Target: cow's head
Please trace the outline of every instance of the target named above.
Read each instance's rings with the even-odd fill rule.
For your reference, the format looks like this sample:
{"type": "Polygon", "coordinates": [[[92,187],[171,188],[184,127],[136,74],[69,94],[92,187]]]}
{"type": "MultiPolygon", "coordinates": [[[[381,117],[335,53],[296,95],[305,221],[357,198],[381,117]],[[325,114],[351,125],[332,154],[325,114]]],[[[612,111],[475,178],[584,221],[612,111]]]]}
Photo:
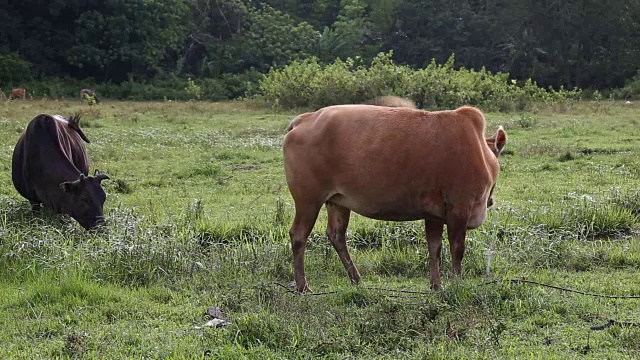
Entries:
{"type": "MultiPolygon", "coordinates": [[[[506,133],[501,125],[500,125],[496,133],[491,137],[486,140],[487,145],[495,156],[498,157],[502,151],[506,143],[506,138],[507,140],[506,133]]],[[[493,193],[495,187],[495,183],[491,189],[490,194],[487,201],[487,207],[491,207],[494,204],[493,193]]]]}
{"type": "Polygon", "coordinates": [[[101,181],[109,178],[107,175],[100,173],[96,168],[94,176],[86,176],[82,173],[77,180],[64,182],[60,184],[60,188],[69,196],[63,201],[67,202],[66,207],[70,216],[79,222],[85,229],[90,230],[95,228],[105,222],[104,221],[103,206],[106,199],[106,195],[101,185],[101,181]]]}

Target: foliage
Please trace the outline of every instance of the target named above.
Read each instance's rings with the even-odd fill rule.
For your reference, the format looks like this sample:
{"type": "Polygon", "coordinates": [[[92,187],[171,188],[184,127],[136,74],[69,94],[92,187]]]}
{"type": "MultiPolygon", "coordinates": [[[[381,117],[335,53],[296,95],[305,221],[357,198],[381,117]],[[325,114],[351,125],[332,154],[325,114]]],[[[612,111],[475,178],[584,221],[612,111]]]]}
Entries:
{"type": "Polygon", "coordinates": [[[550,90],[541,89],[530,79],[519,85],[505,73],[492,74],[483,68],[479,71],[470,70],[463,68],[457,70],[453,68],[454,59],[452,55],[445,64],[437,64],[434,59],[426,68],[417,70],[394,64],[391,52],[386,54],[380,53],[367,68],[359,59],[336,60],[333,64],[321,65],[316,58],[294,62],[283,69],[272,69],[260,83],[260,91],[265,101],[275,107],[286,108],[304,107],[317,108],[329,105],[347,103],[361,103],[381,95],[396,95],[411,98],[419,107],[432,108],[453,108],[463,105],[476,105],[488,110],[522,110],[530,107],[535,103],[551,104],[579,99],[580,91],[550,90]]]}
{"type": "MultiPolygon", "coordinates": [[[[212,0],[53,1],[25,0],[0,7],[0,56],[16,56],[27,63],[11,61],[18,71],[14,74],[5,70],[0,76],[13,81],[54,77],[93,78],[100,82],[148,81],[155,77],[165,78],[171,76],[220,79],[225,74],[239,75],[254,71],[262,72],[314,56],[325,66],[339,59],[353,58],[368,64],[381,52],[393,51],[397,63],[417,69],[427,68],[433,58],[439,64],[445,64],[452,54],[457,54],[452,68],[508,74],[521,83],[529,79],[545,88],[566,89],[591,88],[600,90],[620,88],[640,70],[640,3],[626,0],[541,3],[531,0],[481,2],[466,0],[280,0],[276,1],[212,0]]],[[[628,88],[613,92],[614,96],[626,99],[636,91],[628,88]]]]}
{"type": "Polygon", "coordinates": [[[249,23],[247,34],[242,37],[244,52],[241,57],[249,66],[253,66],[261,70],[265,71],[272,67],[278,67],[283,66],[293,60],[306,58],[312,55],[312,51],[319,37],[318,32],[305,22],[297,24],[291,17],[276,10],[265,4],[261,8],[250,12],[249,23]]]}
{"type": "Polygon", "coordinates": [[[181,0],[137,0],[128,2],[112,1],[103,2],[103,7],[81,13],[76,22],[76,44],[66,51],[69,63],[80,68],[99,69],[103,69],[106,78],[114,78],[112,71],[120,75],[130,73],[147,73],[152,70],[157,70],[160,63],[167,50],[176,48],[185,36],[184,18],[188,10],[187,4],[181,0]]]}
{"type": "Polygon", "coordinates": [[[31,68],[32,64],[27,61],[22,59],[16,53],[12,53],[5,55],[0,55],[0,82],[18,85],[19,82],[31,80],[32,78],[31,68]]]}
{"type": "Polygon", "coordinates": [[[242,36],[248,25],[249,11],[251,7],[241,0],[223,0],[219,1],[203,0],[191,1],[192,21],[193,25],[190,33],[187,38],[183,53],[177,60],[177,72],[209,77],[218,77],[223,73],[237,73],[245,70],[244,60],[241,55],[243,43],[242,36]]]}
{"type": "Polygon", "coordinates": [[[556,3],[550,2],[542,4],[532,0],[524,0],[501,2],[477,2],[465,0],[448,1],[436,0],[404,0],[394,8],[394,18],[398,19],[397,24],[385,39],[386,47],[394,50],[400,62],[421,66],[432,57],[442,63],[452,53],[456,54],[457,65],[478,70],[483,66],[494,72],[508,72],[518,79],[532,78],[545,86],[552,85],[558,89],[561,84],[570,89],[591,87],[604,88],[618,86],[638,70],[638,39],[639,23],[635,20],[640,12],[640,5],[623,0],[605,3],[595,0],[556,3]]]}
{"type": "Polygon", "coordinates": [[[623,88],[617,89],[613,92],[616,98],[628,100],[626,99],[636,99],[640,98],[640,70],[634,77],[628,80],[623,88]]]}
{"type": "Polygon", "coordinates": [[[202,92],[202,91],[201,87],[194,82],[191,78],[187,78],[187,86],[185,87],[185,91],[190,98],[192,99],[199,100],[201,96],[202,92]]]}
{"type": "Polygon", "coordinates": [[[83,93],[82,95],[84,100],[85,100],[88,105],[92,106],[96,105],[97,102],[95,96],[92,96],[86,93],[83,93]]]}
{"type": "Polygon", "coordinates": [[[0,16],[3,24],[0,28],[0,47],[9,51],[18,53],[24,59],[32,63],[34,70],[53,76],[72,75],[76,77],[94,77],[103,80],[123,81],[132,71],[146,76],[158,73],[165,58],[178,49],[187,34],[189,3],[183,0],[148,0],[83,2],[27,0],[0,9],[0,16]]]}
{"type": "Polygon", "coordinates": [[[341,46],[333,50],[332,55],[338,58],[345,58],[357,54],[366,58],[364,42],[367,36],[370,34],[372,25],[368,21],[366,11],[366,1],[362,0],[340,0],[340,12],[332,26],[334,35],[341,41],[341,46]]]}

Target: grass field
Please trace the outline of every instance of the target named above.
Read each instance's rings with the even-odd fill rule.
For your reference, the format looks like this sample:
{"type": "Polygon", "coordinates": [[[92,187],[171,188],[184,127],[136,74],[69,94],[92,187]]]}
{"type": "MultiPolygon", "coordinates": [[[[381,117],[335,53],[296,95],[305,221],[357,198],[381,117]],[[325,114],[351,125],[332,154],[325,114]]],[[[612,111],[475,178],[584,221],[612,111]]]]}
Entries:
{"type": "Polygon", "coordinates": [[[217,359],[318,358],[450,359],[473,358],[574,358],[615,359],[640,357],[640,299],[614,299],[584,295],[508,280],[523,279],[594,293],[623,296],[640,296],[640,106],[608,102],[580,103],[569,109],[542,109],[534,113],[487,113],[490,134],[503,124],[509,136],[495,193],[496,203],[484,225],[468,233],[462,278],[452,278],[446,239],[443,254],[443,292],[429,291],[426,243],[420,222],[379,222],[353,215],[348,235],[353,258],[362,273],[364,286],[353,287],[324,233],[326,215],[322,213],[307,247],[307,275],[316,295],[302,296],[290,293],[287,285],[293,278],[291,252],[287,233],[294,211],[282,170],[281,139],[294,113],[276,114],[239,103],[153,103],[107,102],[90,109],[73,101],[0,101],[0,330],[0,358],[213,358],[217,359]],[[93,165],[113,179],[104,182],[108,197],[104,208],[109,222],[105,233],[89,234],[70,218],[46,212],[35,217],[11,184],[11,155],[17,139],[31,119],[40,113],[65,114],[85,110],[83,128],[91,141],[87,149],[93,165]],[[219,306],[230,325],[221,328],[205,327],[207,307],[219,306]],[[609,320],[632,323],[593,330],[609,320]]]}

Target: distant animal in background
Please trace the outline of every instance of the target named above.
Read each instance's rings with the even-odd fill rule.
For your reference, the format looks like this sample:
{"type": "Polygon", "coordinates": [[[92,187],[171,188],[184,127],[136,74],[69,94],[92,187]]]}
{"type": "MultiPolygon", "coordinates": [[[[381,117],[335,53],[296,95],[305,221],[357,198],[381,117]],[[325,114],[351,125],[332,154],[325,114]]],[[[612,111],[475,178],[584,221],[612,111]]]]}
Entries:
{"type": "Polygon", "coordinates": [[[34,210],[39,210],[40,204],[59,213],[67,214],[76,220],[87,230],[92,229],[104,222],[103,205],[107,197],[100,183],[109,177],[95,169],[94,176],[88,176],[89,162],[84,142],[90,142],[79,126],[79,116],[75,115],[68,118],[57,115],[40,114],[34,118],[18,141],[13,153],[12,166],[12,181],[17,191],[30,202],[34,210]]]}
{"type": "Polygon", "coordinates": [[[92,105],[92,100],[96,102],[94,103],[99,103],[102,101],[96,96],[95,92],[89,89],[81,89],[80,92],[80,97],[81,103],[86,100],[88,104],[92,105]]]}
{"type": "Polygon", "coordinates": [[[14,88],[16,89],[12,89],[9,99],[11,100],[16,99],[21,99],[25,100],[26,98],[26,92],[24,88],[14,88]]]}
{"type": "Polygon", "coordinates": [[[416,108],[416,104],[412,101],[408,99],[403,98],[396,96],[380,96],[368,101],[366,104],[379,106],[396,107],[416,108]]]}

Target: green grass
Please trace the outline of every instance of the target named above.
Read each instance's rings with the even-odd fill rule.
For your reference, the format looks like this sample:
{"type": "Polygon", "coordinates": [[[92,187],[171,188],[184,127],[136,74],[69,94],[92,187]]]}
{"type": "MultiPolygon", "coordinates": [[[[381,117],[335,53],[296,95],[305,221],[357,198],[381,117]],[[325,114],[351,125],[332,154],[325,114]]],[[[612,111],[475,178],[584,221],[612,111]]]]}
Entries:
{"type": "Polygon", "coordinates": [[[504,124],[509,136],[495,193],[496,203],[484,225],[468,233],[462,278],[452,278],[448,248],[443,251],[443,292],[428,291],[428,255],[421,222],[380,222],[353,215],[348,235],[352,256],[362,274],[364,287],[352,287],[340,262],[325,235],[326,215],[322,213],[308,244],[306,267],[312,289],[325,295],[301,296],[290,293],[286,287],[293,278],[288,228],[294,213],[282,170],[281,139],[294,113],[274,114],[240,103],[151,103],[109,102],[90,108],[73,101],[0,102],[0,237],[0,358],[257,358],[383,358],[447,358],[640,358],[640,327],[613,326],[598,332],[589,328],[613,320],[640,323],[639,300],[597,298],[503,280],[520,278],[602,294],[640,296],[640,108],[610,102],[581,104],[569,109],[539,109],[534,113],[488,113],[489,133],[504,124]],[[89,234],[70,218],[46,212],[35,217],[10,182],[10,163],[13,147],[28,122],[39,113],[69,114],[83,109],[84,123],[91,163],[113,179],[106,182],[108,229],[100,234],[89,234]],[[223,328],[202,328],[209,306],[220,306],[231,325],[223,328]],[[371,288],[418,290],[419,295],[371,288]]]}

